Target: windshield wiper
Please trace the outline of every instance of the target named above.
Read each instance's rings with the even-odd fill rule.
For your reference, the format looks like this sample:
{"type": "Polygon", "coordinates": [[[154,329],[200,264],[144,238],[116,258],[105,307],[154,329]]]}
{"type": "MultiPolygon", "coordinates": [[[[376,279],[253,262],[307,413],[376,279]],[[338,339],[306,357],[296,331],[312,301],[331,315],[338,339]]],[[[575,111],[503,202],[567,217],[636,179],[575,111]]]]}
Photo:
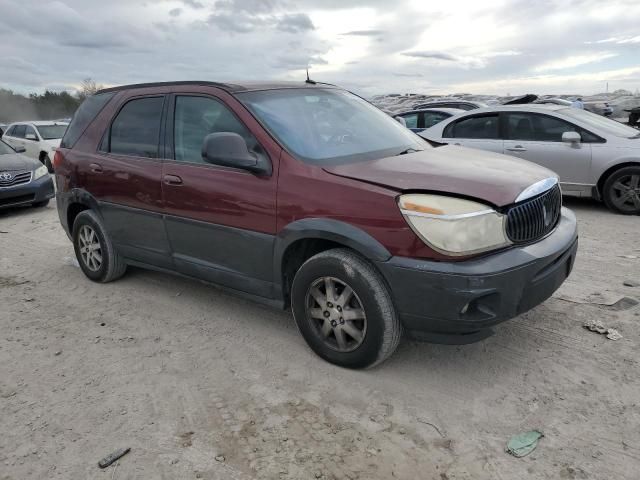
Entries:
{"type": "Polygon", "coordinates": [[[424,150],[412,148],[408,148],[404,150],[395,155],[396,156],[404,155],[406,154],[418,152],[422,151],[424,150]]]}

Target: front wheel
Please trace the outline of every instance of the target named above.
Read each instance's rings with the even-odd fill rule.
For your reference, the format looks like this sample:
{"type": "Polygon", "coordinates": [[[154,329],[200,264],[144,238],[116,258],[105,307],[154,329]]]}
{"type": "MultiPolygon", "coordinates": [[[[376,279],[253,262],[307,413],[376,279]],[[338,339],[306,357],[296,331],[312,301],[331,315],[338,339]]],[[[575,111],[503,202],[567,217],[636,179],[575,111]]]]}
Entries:
{"type": "Polygon", "coordinates": [[[604,185],[603,192],[603,199],[608,208],[619,213],[630,215],[636,215],[640,214],[640,167],[632,166],[619,169],[609,176],[604,185]]]}
{"type": "Polygon", "coordinates": [[[382,362],[394,352],[400,340],[402,328],[394,308],[389,290],[379,272],[367,261],[352,251],[345,249],[334,249],[317,254],[305,262],[296,273],[292,286],[291,297],[292,308],[297,326],[308,344],[315,353],[330,363],[349,368],[367,368],[382,362]]]}
{"type": "Polygon", "coordinates": [[[100,219],[96,213],[90,210],[86,210],[78,214],[73,224],[72,235],[75,253],[80,266],[85,275],[90,279],[97,282],[105,283],[115,280],[123,275],[126,270],[126,264],[122,258],[115,249],[100,219]]]}

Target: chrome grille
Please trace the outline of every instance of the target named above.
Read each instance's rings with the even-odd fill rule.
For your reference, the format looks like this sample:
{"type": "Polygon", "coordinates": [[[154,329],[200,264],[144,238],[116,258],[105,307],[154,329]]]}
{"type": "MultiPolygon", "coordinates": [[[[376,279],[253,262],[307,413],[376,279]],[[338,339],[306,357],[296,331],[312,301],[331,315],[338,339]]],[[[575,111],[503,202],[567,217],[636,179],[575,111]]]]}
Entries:
{"type": "Polygon", "coordinates": [[[509,239],[515,243],[521,243],[533,241],[543,237],[552,231],[555,227],[560,217],[562,202],[560,187],[557,185],[544,193],[515,205],[508,210],[507,217],[506,231],[509,239]]]}
{"type": "Polygon", "coordinates": [[[32,178],[32,171],[25,171],[0,171],[0,188],[5,187],[12,187],[18,185],[26,184],[30,182],[32,178]]]}

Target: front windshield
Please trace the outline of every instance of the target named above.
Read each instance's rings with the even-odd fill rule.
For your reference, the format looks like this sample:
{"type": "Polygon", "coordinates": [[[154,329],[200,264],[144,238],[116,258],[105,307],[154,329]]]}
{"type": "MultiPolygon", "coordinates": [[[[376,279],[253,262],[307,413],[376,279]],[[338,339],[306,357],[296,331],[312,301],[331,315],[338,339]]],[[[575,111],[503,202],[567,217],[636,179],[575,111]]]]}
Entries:
{"type": "Polygon", "coordinates": [[[571,108],[565,108],[558,111],[577,120],[587,123],[606,134],[612,135],[625,138],[634,138],[640,136],[640,132],[633,128],[611,119],[581,109],[571,108]]]}
{"type": "Polygon", "coordinates": [[[246,92],[237,95],[240,99],[258,119],[290,152],[306,161],[318,164],[333,164],[375,159],[430,147],[426,142],[379,109],[351,93],[339,89],[301,88],[246,92]]]}
{"type": "Polygon", "coordinates": [[[7,144],[0,140],[0,155],[10,154],[14,154],[15,152],[12,148],[7,145],[7,144]]]}
{"type": "Polygon", "coordinates": [[[68,125],[41,125],[36,127],[37,128],[43,140],[60,139],[64,136],[68,125]]]}

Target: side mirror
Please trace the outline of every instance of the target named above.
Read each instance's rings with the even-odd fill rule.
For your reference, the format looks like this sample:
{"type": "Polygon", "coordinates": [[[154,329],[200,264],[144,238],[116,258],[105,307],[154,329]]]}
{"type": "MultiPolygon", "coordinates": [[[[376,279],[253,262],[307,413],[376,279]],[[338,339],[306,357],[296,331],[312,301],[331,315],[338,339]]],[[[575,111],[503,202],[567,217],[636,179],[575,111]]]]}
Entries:
{"type": "Polygon", "coordinates": [[[37,138],[35,134],[31,133],[27,133],[25,136],[25,139],[33,141],[37,141],[37,138]]]}
{"type": "Polygon", "coordinates": [[[16,153],[22,153],[26,152],[26,148],[23,146],[15,146],[14,149],[16,153]]]}
{"type": "Polygon", "coordinates": [[[567,131],[562,134],[562,141],[566,143],[576,144],[581,142],[581,137],[579,133],[571,131],[567,131]]]}
{"type": "Polygon", "coordinates": [[[405,127],[406,127],[406,121],[403,117],[399,116],[395,116],[394,119],[399,122],[399,123],[405,127]]]}
{"type": "Polygon", "coordinates": [[[235,168],[247,170],[256,173],[271,173],[270,165],[266,159],[261,158],[257,155],[250,152],[244,138],[238,134],[233,132],[219,132],[207,135],[203,141],[202,150],[202,157],[208,163],[235,168]]]}

